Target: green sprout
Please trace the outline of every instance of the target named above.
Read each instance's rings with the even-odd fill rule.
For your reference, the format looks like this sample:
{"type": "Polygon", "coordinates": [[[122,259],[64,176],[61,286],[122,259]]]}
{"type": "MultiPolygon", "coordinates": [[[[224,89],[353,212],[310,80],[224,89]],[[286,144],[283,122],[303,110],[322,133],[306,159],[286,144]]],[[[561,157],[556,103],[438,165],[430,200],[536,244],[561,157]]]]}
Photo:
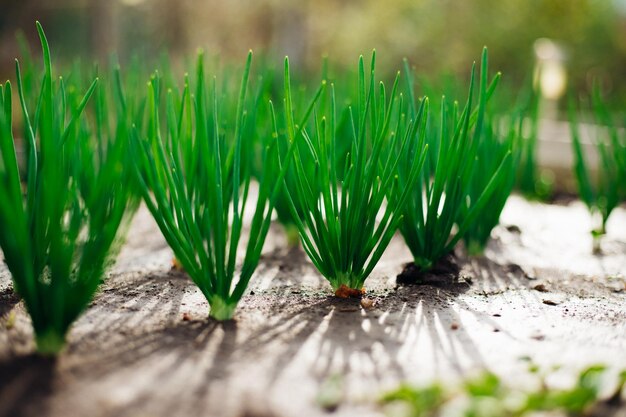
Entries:
{"type": "MultiPolygon", "coordinates": [[[[469,95],[465,108],[460,113],[456,102],[450,111],[446,98],[442,98],[438,130],[429,123],[427,130],[427,139],[430,150],[422,172],[416,182],[411,179],[410,164],[399,164],[400,190],[407,188],[412,190],[399,228],[413,256],[418,271],[428,271],[444,256],[448,254],[476,221],[484,221],[492,216],[479,217],[492,196],[501,193],[507,196],[509,191],[499,187],[510,158],[510,152],[505,152],[503,156],[490,156],[496,159],[492,168],[484,172],[475,170],[483,165],[479,159],[485,121],[486,105],[498,82],[499,74],[488,84],[488,55],[485,47],[482,57],[478,106],[472,111],[474,91],[474,68],[472,68],[469,95]],[[472,179],[474,175],[485,176],[473,184],[472,179]]],[[[412,79],[407,76],[410,102],[414,104],[412,79]]],[[[417,111],[412,105],[413,115],[417,111]]]]}
{"type": "Polygon", "coordinates": [[[203,54],[198,55],[195,94],[193,94],[187,76],[181,98],[176,96],[171,90],[167,92],[165,104],[166,129],[161,130],[160,81],[156,75],[148,85],[148,126],[145,133],[135,128],[133,140],[136,172],[144,200],[178,261],[209,302],[210,316],[218,320],[227,320],[232,318],[238,302],[243,295],[260,258],[262,248],[269,229],[272,212],[283,174],[277,171],[278,165],[276,147],[271,142],[262,148],[263,171],[256,174],[259,182],[258,197],[249,229],[243,262],[237,274],[236,269],[238,249],[244,231],[244,213],[248,207],[251,182],[251,159],[255,150],[254,141],[256,102],[247,96],[252,56],[251,52],[247,59],[238,94],[231,91],[218,95],[215,77],[208,87],[204,75],[203,54]],[[228,101],[231,96],[238,98],[234,104],[228,101]]]}
{"type": "Polygon", "coordinates": [[[121,160],[126,144],[123,140],[98,142],[84,115],[85,108],[99,81],[95,79],[84,96],[79,96],[75,88],[66,86],[64,78],[53,79],[49,45],[41,25],[37,22],[43,53],[45,69],[39,95],[33,100],[25,97],[20,66],[16,59],[17,85],[26,132],[28,173],[26,184],[21,185],[16,152],[17,144],[12,132],[12,89],[9,81],[1,88],[0,137],[0,246],[13,279],[15,291],[21,296],[31,317],[38,352],[47,355],[55,355],[64,347],[68,328],[88,306],[103,278],[120,226],[124,220],[128,201],[128,175],[121,160]],[[28,105],[30,101],[38,103],[34,110],[28,105]]]}
{"type": "Polygon", "coordinates": [[[606,232],[606,224],[614,208],[626,199],[626,146],[626,136],[615,124],[601,96],[599,88],[597,85],[592,92],[592,105],[595,118],[601,129],[594,139],[599,161],[597,175],[594,182],[582,146],[578,119],[574,106],[570,100],[569,112],[573,150],[575,158],[574,172],[577,180],[579,195],[594,217],[599,219],[599,225],[591,231],[594,238],[594,251],[599,251],[599,240],[606,232]]]}
{"type": "MultiPolygon", "coordinates": [[[[358,296],[362,293],[364,281],[372,271],[397,229],[409,192],[409,188],[403,188],[396,175],[399,164],[406,167],[406,181],[413,182],[421,171],[426,155],[424,123],[427,111],[427,100],[422,101],[418,111],[410,118],[405,117],[402,97],[397,90],[399,79],[398,75],[389,94],[382,82],[377,85],[375,78],[375,52],[371,61],[369,84],[366,78],[363,57],[358,62],[358,97],[354,99],[357,108],[349,107],[350,129],[337,130],[337,109],[334,85],[322,84],[324,94],[329,94],[328,99],[320,98],[322,104],[317,106],[310,126],[306,127],[304,122],[296,125],[292,101],[288,61],[285,61],[285,107],[287,139],[294,149],[294,157],[288,173],[294,183],[286,185],[292,213],[299,231],[304,250],[318,270],[330,283],[336,295],[343,297],[358,296]],[[338,149],[346,140],[351,144],[343,168],[339,168],[338,160],[342,157],[338,149]],[[391,189],[395,198],[387,199],[391,189]],[[349,135],[342,138],[339,133],[349,135]]],[[[310,107],[304,117],[305,122],[311,111],[310,107]]]]}

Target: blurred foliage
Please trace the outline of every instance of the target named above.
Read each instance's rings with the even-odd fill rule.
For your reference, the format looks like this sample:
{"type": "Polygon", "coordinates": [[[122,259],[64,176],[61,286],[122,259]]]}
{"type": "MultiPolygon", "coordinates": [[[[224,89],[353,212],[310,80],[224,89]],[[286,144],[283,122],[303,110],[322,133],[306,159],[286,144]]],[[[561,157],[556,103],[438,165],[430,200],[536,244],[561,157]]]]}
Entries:
{"type": "Polygon", "coordinates": [[[17,50],[3,47],[14,43],[14,33],[39,18],[49,30],[51,41],[70,56],[104,55],[116,49],[122,57],[129,57],[132,51],[139,51],[147,57],[158,56],[158,52],[164,49],[177,56],[187,55],[200,46],[227,57],[233,56],[239,59],[250,49],[269,52],[277,61],[287,53],[293,64],[316,70],[321,55],[327,54],[342,67],[350,67],[356,55],[377,49],[381,57],[381,71],[397,69],[405,55],[419,72],[430,74],[467,74],[468,65],[485,44],[490,48],[493,68],[503,71],[505,81],[509,79],[520,85],[534,65],[533,44],[537,38],[546,37],[554,39],[565,47],[572,84],[578,89],[586,89],[594,78],[602,77],[606,89],[625,89],[618,81],[626,71],[626,2],[622,0],[507,0],[391,0],[383,2],[372,0],[303,0],[296,2],[285,0],[260,0],[256,2],[233,0],[227,2],[180,0],[24,0],[6,5],[0,23],[0,75],[4,75],[17,50]]]}
{"type": "Polygon", "coordinates": [[[438,383],[421,387],[405,384],[383,395],[380,400],[386,415],[396,417],[528,417],[541,415],[558,416],[611,416],[623,406],[623,392],[626,381],[626,372],[622,371],[617,377],[617,381],[611,377],[604,366],[591,366],[581,371],[572,385],[567,388],[556,388],[548,384],[546,379],[549,375],[540,372],[539,368],[532,364],[529,368],[530,374],[536,374],[536,388],[523,390],[506,385],[497,375],[487,372],[466,381],[459,387],[444,387],[438,383]],[[607,387],[611,390],[608,395],[604,392],[607,387]]]}
{"type": "Polygon", "coordinates": [[[574,160],[574,174],[577,180],[579,196],[588,208],[596,223],[595,227],[591,232],[594,239],[594,252],[600,252],[600,239],[606,232],[607,221],[615,208],[621,203],[626,202],[626,134],[624,130],[625,119],[623,114],[617,115],[612,113],[607,106],[598,86],[593,90],[590,103],[593,116],[589,121],[599,127],[592,135],[591,141],[597,152],[598,172],[593,176],[589,165],[590,155],[584,150],[581,135],[581,123],[579,114],[585,115],[570,102],[569,112],[574,160]]]}

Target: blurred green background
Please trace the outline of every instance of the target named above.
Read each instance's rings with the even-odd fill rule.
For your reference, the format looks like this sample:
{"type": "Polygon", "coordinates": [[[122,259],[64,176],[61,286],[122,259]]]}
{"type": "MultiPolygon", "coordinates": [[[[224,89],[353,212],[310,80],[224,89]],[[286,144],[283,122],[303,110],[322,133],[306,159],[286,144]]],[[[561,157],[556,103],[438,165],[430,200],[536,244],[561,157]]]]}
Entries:
{"type": "Polygon", "coordinates": [[[626,96],[626,88],[621,81],[626,75],[626,0],[308,0],[231,0],[225,1],[173,0],[4,0],[0,10],[0,78],[13,78],[13,59],[20,54],[15,34],[21,30],[31,45],[36,46],[35,20],[41,20],[49,37],[56,59],[71,60],[77,57],[105,59],[116,50],[123,65],[134,53],[156,66],[158,55],[166,50],[177,61],[201,47],[226,59],[243,60],[248,49],[266,53],[278,63],[286,53],[300,70],[319,71],[321,56],[328,55],[335,65],[353,67],[359,53],[369,54],[372,48],[377,48],[381,70],[399,69],[402,57],[407,57],[420,72],[434,79],[444,74],[467,76],[471,62],[478,58],[483,44],[490,48],[491,68],[502,70],[506,82],[520,84],[529,78],[535,63],[534,45],[537,38],[550,38],[558,44],[568,73],[568,86],[587,91],[593,79],[600,78],[607,92],[626,96]]]}

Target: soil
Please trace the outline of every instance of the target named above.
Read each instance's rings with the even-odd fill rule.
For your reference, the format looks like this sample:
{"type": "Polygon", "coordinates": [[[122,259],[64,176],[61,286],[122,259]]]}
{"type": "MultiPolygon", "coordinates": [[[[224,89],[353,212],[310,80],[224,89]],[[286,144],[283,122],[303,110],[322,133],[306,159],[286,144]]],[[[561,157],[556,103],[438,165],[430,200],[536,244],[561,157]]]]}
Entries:
{"type": "Polygon", "coordinates": [[[136,216],[116,266],[87,312],[71,328],[68,347],[56,361],[33,356],[32,330],[23,305],[12,292],[8,271],[0,268],[0,416],[109,417],[140,416],[327,416],[381,416],[375,398],[401,381],[424,383],[439,380],[451,383],[488,369],[516,386],[528,384],[528,359],[549,371],[552,384],[567,386],[582,368],[601,362],[615,372],[626,368],[626,211],[618,208],[610,221],[602,255],[592,255],[591,223],[583,204],[547,205],[511,197],[484,257],[467,260],[459,246],[449,265],[421,280],[419,285],[396,284],[396,277],[412,257],[397,236],[366,283],[367,294],[365,299],[338,299],[299,248],[286,248],[279,226],[273,226],[258,269],[233,321],[218,323],[207,318],[208,304],[183,271],[171,270],[172,254],[144,208],[136,216]]]}

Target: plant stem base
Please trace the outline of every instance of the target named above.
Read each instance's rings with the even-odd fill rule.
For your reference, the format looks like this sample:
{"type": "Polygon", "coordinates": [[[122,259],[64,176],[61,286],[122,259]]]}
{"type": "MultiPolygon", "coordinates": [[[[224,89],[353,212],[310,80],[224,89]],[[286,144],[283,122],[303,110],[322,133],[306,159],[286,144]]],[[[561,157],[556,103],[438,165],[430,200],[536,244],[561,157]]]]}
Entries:
{"type": "Polygon", "coordinates": [[[218,298],[214,298],[210,303],[210,309],[209,316],[219,321],[225,321],[230,320],[233,318],[236,307],[236,304],[227,303],[223,300],[218,298]]]}
{"type": "Polygon", "coordinates": [[[56,356],[62,350],[66,343],[65,336],[64,334],[60,334],[54,330],[48,330],[43,333],[36,336],[37,352],[44,356],[56,356]]]}
{"type": "Polygon", "coordinates": [[[361,298],[366,292],[364,287],[360,289],[351,288],[345,285],[346,284],[341,284],[339,288],[335,291],[335,295],[340,298],[361,298]]]}
{"type": "Polygon", "coordinates": [[[300,243],[300,237],[299,232],[296,226],[294,225],[286,225],[285,228],[285,232],[287,240],[287,243],[289,247],[294,247],[299,245],[300,243]]]}

